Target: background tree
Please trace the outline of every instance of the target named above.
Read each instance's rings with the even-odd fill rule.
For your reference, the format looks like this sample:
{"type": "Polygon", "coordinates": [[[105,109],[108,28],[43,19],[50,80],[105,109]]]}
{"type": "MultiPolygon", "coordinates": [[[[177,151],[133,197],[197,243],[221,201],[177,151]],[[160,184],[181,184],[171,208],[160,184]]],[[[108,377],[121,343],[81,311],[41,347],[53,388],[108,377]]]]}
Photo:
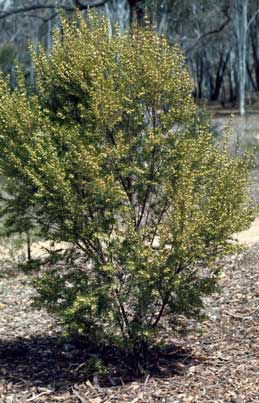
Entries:
{"type": "Polygon", "coordinates": [[[165,33],[170,43],[180,45],[184,50],[187,57],[187,62],[196,86],[193,94],[199,99],[212,100],[225,106],[233,106],[237,99],[240,113],[244,115],[246,98],[257,100],[258,91],[257,78],[257,28],[259,9],[259,0],[244,1],[234,0],[222,0],[215,2],[211,0],[196,1],[186,0],[165,0],[161,1],[153,0],[58,0],[54,3],[50,1],[29,0],[24,4],[17,0],[11,0],[0,3],[0,29],[2,40],[2,46],[12,46],[17,57],[27,71],[29,81],[33,82],[33,69],[28,50],[28,41],[32,42],[37,48],[36,42],[43,43],[49,54],[51,49],[50,30],[59,25],[61,11],[70,16],[74,10],[79,10],[86,19],[88,7],[90,7],[107,16],[110,22],[110,36],[113,32],[118,22],[121,32],[127,30],[134,18],[142,25],[145,12],[156,28],[159,34],[165,33]],[[221,54],[224,47],[225,53],[221,54]]]}
{"type": "Polygon", "coordinates": [[[244,117],[245,111],[245,97],[246,79],[247,71],[246,67],[247,55],[247,41],[248,19],[248,0],[235,0],[234,5],[234,23],[235,31],[237,39],[237,45],[239,73],[239,105],[240,115],[244,117]]]}

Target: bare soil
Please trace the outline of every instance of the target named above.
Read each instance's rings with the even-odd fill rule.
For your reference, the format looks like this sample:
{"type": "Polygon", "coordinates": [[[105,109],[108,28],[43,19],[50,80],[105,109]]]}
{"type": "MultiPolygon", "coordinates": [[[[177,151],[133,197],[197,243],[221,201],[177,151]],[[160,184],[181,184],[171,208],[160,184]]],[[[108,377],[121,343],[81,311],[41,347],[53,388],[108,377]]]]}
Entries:
{"type": "Polygon", "coordinates": [[[92,374],[89,378],[85,371],[85,364],[89,358],[101,355],[91,347],[75,343],[71,340],[61,338],[61,329],[57,321],[43,311],[37,312],[31,309],[30,300],[34,293],[29,283],[30,279],[22,273],[11,276],[3,275],[0,282],[0,403],[46,402],[81,403],[139,402],[148,403],[220,402],[253,403],[258,402],[259,390],[258,355],[259,330],[258,326],[259,312],[258,306],[259,298],[259,244],[256,244],[245,253],[231,257],[226,262],[223,276],[221,280],[222,292],[211,297],[207,300],[209,319],[199,327],[197,323],[191,323],[195,332],[177,339],[170,328],[165,336],[166,344],[159,352],[153,351],[149,361],[155,366],[136,379],[131,372],[108,351],[103,356],[109,371],[109,375],[92,374]]]}

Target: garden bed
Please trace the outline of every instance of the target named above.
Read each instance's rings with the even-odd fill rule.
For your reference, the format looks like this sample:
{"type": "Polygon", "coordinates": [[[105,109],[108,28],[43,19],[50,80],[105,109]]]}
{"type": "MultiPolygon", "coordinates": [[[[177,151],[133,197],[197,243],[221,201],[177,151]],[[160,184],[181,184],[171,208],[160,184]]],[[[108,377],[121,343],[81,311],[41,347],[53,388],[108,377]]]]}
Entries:
{"type": "Polygon", "coordinates": [[[208,299],[209,320],[200,327],[194,323],[195,332],[177,339],[169,328],[166,337],[166,346],[159,351],[153,351],[150,361],[154,363],[154,370],[145,373],[139,378],[135,378],[127,368],[113,358],[111,351],[104,352],[110,374],[103,375],[93,374],[88,377],[85,363],[92,357],[98,356],[99,352],[60,337],[62,333],[59,324],[44,311],[33,311],[30,302],[34,292],[29,284],[30,278],[23,274],[12,271],[12,276],[2,270],[0,282],[0,403],[49,402],[80,403],[138,402],[175,403],[179,402],[214,403],[218,402],[255,403],[259,395],[258,352],[259,333],[258,316],[259,244],[255,244],[246,252],[226,260],[224,275],[221,280],[222,292],[208,299]]]}

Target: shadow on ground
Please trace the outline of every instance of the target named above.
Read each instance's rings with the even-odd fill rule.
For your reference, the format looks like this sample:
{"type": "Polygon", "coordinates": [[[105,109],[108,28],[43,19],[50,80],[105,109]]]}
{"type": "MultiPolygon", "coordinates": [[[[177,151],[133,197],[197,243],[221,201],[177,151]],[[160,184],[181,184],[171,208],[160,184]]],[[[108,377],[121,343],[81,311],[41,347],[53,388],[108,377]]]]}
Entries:
{"type": "MultiPolygon", "coordinates": [[[[116,386],[136,380],[136,376],[127,364],[122,355],[117,349],[107,348],[101,350],[69,340],[61,340],[56,336],[49,336],[26,339],[19,339],[4,341],[0,341],[0,379],[3,384],[11,384],[14,390],[21,385],[29,387],[33,386],[42,387],[50,387],[61,393],[69,389],[75,384],[87,381],[87,379],[97,381],[100,387],[116,386]],[[94,359],[102,360],[105,370],[102,374],[98,374],[94,369],[92,374],[89,374],[89,361],[94,359]]],[[[144,378],[149,374],[158,377],[165,377],[183,374],[188,367],[197,363],[197,359],[193,359],[190,350],[184,349],[172,344],[161,348],[154,348],[150,351],[149,356],[147,370],[139,376],[144,378]]]]}

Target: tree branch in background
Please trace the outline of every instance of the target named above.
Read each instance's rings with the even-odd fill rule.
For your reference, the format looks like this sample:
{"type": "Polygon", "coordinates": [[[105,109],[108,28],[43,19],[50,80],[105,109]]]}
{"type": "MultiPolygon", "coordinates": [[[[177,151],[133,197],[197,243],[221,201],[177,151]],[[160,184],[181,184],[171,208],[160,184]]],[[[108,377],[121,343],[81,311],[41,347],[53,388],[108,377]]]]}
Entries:
{"type": "Polygon", "coordinates": [[[229,13],[231,2],[229,1],[227,1],[222,11],[225,17],[225,21],[217,28],[213,30],[208,31],[198,37],[191,47],[186,50],[185,53],[187,54],[191,52],[196,46],[200,44],[200,43],[205,37],[220,33],[220,32],[224,30],[231,20],[231,17],[229,13]]]}
{"type": "Polygon", "coordinates": [[[59,8],[63,10],[72,12],[73,11],[77,9],[77,8],[81,10],[87,9],[93,7],[98,7],[103,5],[108,1],[106,0],[90,0],[86,2],[86,0],[83,4],[80,0],[75,0],[75,7],[71,7],[62,5],[58,6],[54,5],[49,5],[39,4],[26,7],[21,7],[15,8],[0,14],[0,20],[8,17],[14,15],[26,12],[34,11],[36,10],[53,9],[55,10],[59,8]]]}
{"type": "Polygon", "coordinates": [[[89,8],[90,7],[98,7],[103,5],[109,0],[90,0],[86,1],[82,0],[75,0],[75,6],[80,10],[84,10],[89,8]]]}
{"type": "Polygon", "coordinates": [[[229,15],[228,18],[224,21],[220,27],[214,30],[209,31],[199,36],[192,46],[185,51],[186,54],[190,53],[201,41],[203,39],[208,36],[212,35],[217,34],[224,30],[224,28],[228,25],[231,20],[231,18],[229,15]]]}

